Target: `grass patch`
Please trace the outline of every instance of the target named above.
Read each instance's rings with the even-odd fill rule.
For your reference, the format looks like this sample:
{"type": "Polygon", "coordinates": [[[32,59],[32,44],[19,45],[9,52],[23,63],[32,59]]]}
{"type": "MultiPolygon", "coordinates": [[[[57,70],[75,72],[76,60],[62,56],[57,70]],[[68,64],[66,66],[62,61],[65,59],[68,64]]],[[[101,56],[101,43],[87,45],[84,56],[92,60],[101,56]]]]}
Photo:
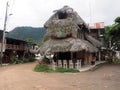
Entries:
{"type": "Polygon", "coordinates": [[[76,69],[66,68],[68,69],[64,68],[56,68],[56,70],[51,69],[47,64],[40,64],[36,65],[36,67],[34,69],[34,71],[39,72],[55,72],[66,73],[64,72],[76,73],[80,71],[76,69]]]}
{"type": "Polygon", "coordinates": [[[120,63],[120,59],[116,58],[114,58],[113,61],[115,63],[120,63]]]}
{"type": "Polygon", "coordinates": [[[79,70],[70,68],[56,68],[55,72],[62,72],[60,73],[69,72],[74,73],[79,72],[79,70]]]}

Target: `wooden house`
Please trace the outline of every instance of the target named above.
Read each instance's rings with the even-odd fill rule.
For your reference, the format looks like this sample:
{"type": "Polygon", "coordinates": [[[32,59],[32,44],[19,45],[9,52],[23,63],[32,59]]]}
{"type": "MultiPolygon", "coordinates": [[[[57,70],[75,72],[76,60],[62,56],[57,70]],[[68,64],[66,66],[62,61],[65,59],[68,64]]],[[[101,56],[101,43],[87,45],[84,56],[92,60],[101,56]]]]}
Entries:
{"type": "Polygon", "coordinates": [[[87,26],[91,29],[89,29],[90,31],[90,35],[96,39],[100,41],[104,44],[105,44],[104,37],[104,22],[97,22],[99,23],[94,23],[93,26],[89,26],[91,25],[87,26]]]}
{"type": "MultiPolygon", "coordinates": [[[[27,42],[23,40],[18,40],[20,39],[13,38],[6,36],[5,39],[4,43],[3,44],[3,50],[1,52],[3,53],[0,53],[4,55],[2,55],[3,59],[3,63],[9,63],[10,59],[12,56],[16,56],[20,59],[22,59],[24,54],[24,53],[28,53],[30,50],[34,49],[35,44],[30,44],[27,42]],[[28,46],[29,44],[31,47],[30,49],[28,46]]],[[[1,46],[2,42],[3,32],[4,31],[0,30],[0,51],[2,47],[1,46]]],[[[6,35],[7,33],[8,33],[7,31],[6,35]]]]}
{"type": "MultiPolygon", "coordinates": [[[[90,28],[90,35],[101,42],[103,46],[100,48],[100,54],[101,52],[100,57],[101,60],[105,60],[105,57],[107,53],[108,55],[108,51],[106,47],[105,48],[106,45],[104,35],[104,22],[96,22],[98,23],[93,23],[91,26],[89,23],[88,27],[90,28]]],[[[98,58],[97,59],[98,61],[98,58]]]]}

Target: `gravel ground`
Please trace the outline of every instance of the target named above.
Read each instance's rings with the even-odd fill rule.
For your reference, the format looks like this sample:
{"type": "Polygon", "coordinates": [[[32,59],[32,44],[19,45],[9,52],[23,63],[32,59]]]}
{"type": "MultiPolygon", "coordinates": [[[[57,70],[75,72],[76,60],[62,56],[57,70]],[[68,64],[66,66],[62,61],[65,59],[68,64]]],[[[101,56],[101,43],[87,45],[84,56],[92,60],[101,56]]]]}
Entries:
{"type": "Polygon", "coordinates": [[[106,64],[102,66],[94,71],[83,72],[79,73],[48,73],[34,72],[33,70],[35,66],[37,63],[35,62],[33,63],[22,64],[16,65],[12,65],[0,67],[0,90],[120,90],[120,64],[114,65],[116,64],[106,64]]]}

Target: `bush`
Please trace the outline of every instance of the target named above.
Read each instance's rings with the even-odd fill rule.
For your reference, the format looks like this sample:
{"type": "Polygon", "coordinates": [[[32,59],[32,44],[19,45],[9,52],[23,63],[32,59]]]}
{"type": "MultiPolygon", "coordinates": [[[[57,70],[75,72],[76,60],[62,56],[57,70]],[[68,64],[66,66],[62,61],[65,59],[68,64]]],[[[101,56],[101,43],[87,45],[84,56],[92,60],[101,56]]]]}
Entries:
{"type": "Polygon", "coordinates": [[[22,61],[24,62],[22,63],[26,63],[30,61],[29,60],[28,58],[24,58],[22,61]]]}
{"type": "Polygon", "coordinates": [[[46,64],[40,64],[36,65],[36,67],[34,69],[34,71],[39,72],[62,72],[60,73],[69,72],[74,73],[79,72],[79,70],[67,68],[68,69],[62,68],[56,68],[56,70],[50,69],[48,65],[46,64]]]}
{"type": "Polygon", "coordinates": [[[16,57],[14,56],[10,58],[10,64],[18,64],[23,62],[16,57]]]}
{"type": "Polygon", "coordinates": [[[115,63],[120,63],[120,59],[116,58],[114,58],[113,61],[115,63]]]}
{"type": "Polygon", "coordinates": [[[36,67],[34,69],[34,71],[39,72],[53,72],[53,70],[49,68],[50,67],[46,64],[40,64],[36,65],[36,67]]]}
{"type": "Polygon", "coordinates": [[[29,62],[33,62],[37,59],[35,59],[35,55],[30,53],[28,56],[29,62]]]}
{"type": "Polygon", "coordinates": [[[35,59],[35,55],[34,54],[28,53],[23,59],[24,64],[25,63],[29,62],[33,62],[37,59],[35,59]]]}

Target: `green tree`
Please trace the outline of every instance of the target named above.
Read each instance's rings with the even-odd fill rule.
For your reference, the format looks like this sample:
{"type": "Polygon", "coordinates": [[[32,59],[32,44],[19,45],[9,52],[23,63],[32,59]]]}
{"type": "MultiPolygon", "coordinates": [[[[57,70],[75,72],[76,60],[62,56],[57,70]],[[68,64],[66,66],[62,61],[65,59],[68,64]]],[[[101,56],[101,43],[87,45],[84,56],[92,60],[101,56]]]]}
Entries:
{"type": "Polygon", "coordinates": [[[116,23],[120,23],[120,17],[117,17],[115,20],[116,23]]]}
{"type": "Polygon", "coordinates": [[[33,43],[34,42],[33,38],[28,38],[25,40],[29,43],[33,43]]]}
{"type": "Polygon", "coordinates": [[[109,43],[110,48],[113,49],[120,49],[120,17],[118,17],[115,19],[115,23],[110,26],[105,27],[105,38],[107,42],[108,43],[109,43]]]}
{"type": "Polygon", "coordinates": [[[109,33],[111,29],[111,26],[107,26],[106,25],[104,34],[107,47],[111,46],[109,44],[111,40],[111,37],[109,33]]]}

